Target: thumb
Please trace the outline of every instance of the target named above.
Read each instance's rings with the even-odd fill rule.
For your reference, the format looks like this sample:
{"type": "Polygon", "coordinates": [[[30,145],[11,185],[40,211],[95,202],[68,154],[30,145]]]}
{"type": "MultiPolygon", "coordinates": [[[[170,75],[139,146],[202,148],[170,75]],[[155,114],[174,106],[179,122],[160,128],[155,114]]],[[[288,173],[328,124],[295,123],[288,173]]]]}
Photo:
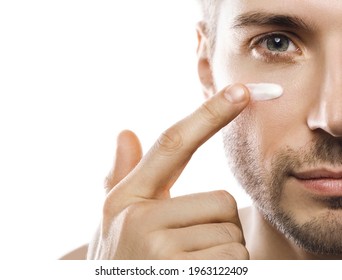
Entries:
{"type": "Polygon", "coordinates": [[[116,185],[130,173],[134,168],[138,164],[142,157],[142,150],[140,142],[137,136],[133,132],[128,130],[124,130],[118,135],[117,140],[117,145],[113,168],[111,170],[105,180],[105,185],[106,193],[108,194],[112,188],[116,185]]]}

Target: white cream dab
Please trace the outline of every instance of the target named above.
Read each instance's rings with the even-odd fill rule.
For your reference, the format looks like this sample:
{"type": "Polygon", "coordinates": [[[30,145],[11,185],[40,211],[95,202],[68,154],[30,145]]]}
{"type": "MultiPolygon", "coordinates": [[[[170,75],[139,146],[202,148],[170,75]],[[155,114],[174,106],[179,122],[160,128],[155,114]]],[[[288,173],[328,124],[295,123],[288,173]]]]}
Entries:
{"type": "Polygon", "coordinates": [[[251,99],[255,101],[261,101],[274,99],[280,97],[283,93],[283,89],[279,84],[269,83],[249,83],[245,85],[249,90],[251,99]]]}

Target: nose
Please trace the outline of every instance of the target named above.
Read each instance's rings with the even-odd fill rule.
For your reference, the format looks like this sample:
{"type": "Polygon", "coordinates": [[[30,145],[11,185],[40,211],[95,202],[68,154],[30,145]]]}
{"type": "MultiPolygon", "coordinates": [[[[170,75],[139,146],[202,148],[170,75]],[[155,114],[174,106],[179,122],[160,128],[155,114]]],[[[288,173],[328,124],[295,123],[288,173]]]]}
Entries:
{"type": "Polygon", "coordinates": [[[326,57],[324,65],[320,73],[323,78],[320,82],[319,89],[319,93],[310,110],[307,121],[308,126],[312,130],[316,130],[320,129],[335,137],[342,137],[342,49],[337,53],[341,55],[336,55],[336,52],[330,53],[330,57],[326,57]]]}
{"type": "Polygon", "coordinates": [[[325,97],[318,101],[315,107],[311,112],[308,119],[308,125],[311,130],[315,130],[319,129],[323,130],[331,135],[335,137],[342,137],[342,90],[340,90],[340,96],[337,96],[337,98],[334,98],[337,92],[330,94],[329,98],[325,97]]]}

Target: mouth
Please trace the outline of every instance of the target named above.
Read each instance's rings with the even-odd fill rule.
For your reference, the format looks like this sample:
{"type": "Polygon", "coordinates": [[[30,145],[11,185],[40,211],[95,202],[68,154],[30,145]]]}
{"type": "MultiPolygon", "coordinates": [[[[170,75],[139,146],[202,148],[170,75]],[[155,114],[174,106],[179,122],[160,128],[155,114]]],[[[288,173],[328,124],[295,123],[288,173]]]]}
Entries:
{"type": "Polygon", "coordinates": [[[295,172],[291,174],[303,188],[312,193],[316,195],[323,196],[335,197],[342,196],[342,168],[337,169],[335,168],[322,168],[318,169],[307,170],[299,172],[295,172]]]}

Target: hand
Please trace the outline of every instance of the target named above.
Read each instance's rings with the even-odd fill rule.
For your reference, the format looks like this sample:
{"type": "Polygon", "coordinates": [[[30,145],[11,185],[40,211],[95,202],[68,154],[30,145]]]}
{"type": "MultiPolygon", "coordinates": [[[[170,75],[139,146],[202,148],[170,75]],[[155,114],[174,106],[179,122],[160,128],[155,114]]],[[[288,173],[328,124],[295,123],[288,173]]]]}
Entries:
{"type": "Polygon", "coordinates": [[[124,131],[118,136],[118,145],[114,167],[106,182],[107,195],[104,205],[101,226],[94,239],[89,245],[88,258],[93,259],[248,259],[249,255],[244,245],[244,238],[238,215],[236,203],[233,197],[225,191],[215,191],[170,198],[169,190],[177,179],[189,161],[196,149],[232,120],[247,106],[249,99],[249,91],[242,85],[233,85],[216,94],[190,115],[166,130],[155,143],[148,153],[143,158],[139,140],[132,132],[124,131]]]}

